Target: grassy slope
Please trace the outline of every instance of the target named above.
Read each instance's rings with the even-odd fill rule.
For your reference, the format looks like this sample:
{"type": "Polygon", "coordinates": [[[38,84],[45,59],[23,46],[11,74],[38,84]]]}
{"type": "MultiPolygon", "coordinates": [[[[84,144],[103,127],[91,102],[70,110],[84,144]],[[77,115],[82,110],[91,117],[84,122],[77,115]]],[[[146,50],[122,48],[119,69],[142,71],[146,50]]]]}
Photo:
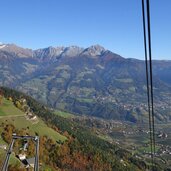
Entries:
{"type": "Polygon", "coordinates": [[[1,106],[0,104],[0,118],[4,117],[5,116],[16,116],[21,115],[21,116],[25,114],[20,110],[15,107],[12,102],[6,99],[3,99],[3,102],[1,106]]]}
{"type": "Polygon", "coordinates": [[[57,110],[56,109],[54,113],[58,115],[59,116],[63,117],[64,118],[71,118],[75,116],[70,113],[62,111],[57,110]]]}
{"type": "MultiPolygon", "coordinates": [[[[16,128],[21,129],[21,128],[25,128],[29,127],[30,132],[33,134],[36,132],[41,136],[46,135],[54,140],[59,140],[63,141],[66,140],[66,137],[63,136],[57,132],[50,128],[39,118],[37,119],[39,120],[38,123],[30,122],[32,121],[26,120],[26,119],[23,112],[14,106],[13,103],[5,99],[4,99],[3,103],[0,107],[0,125],[2,122],[9,123],[13,124],[16,128]],[[11,117],[8,117],[9,116],[11,117]]],[[[0,128],[1,132],[2,130],[2,128],[0,128]]]]}
{"type": "MultiPolygon", "coordinates": [[[[29,127],[29,130],[30,134],[34,135],[36,131],[40,136],[41,136],[45,135],[54,140],[55,141],[59,141],[59,140],[63,141],[66,140],[66,137],[62,135],[50,128],[39,118],[38,117],[39,122],[37,123],[32,123],[31,121],[27,120],[26,120],[24,112],[23,112],[14,106],[12,102],[6,99],[3,99],[3,103],[0,106],[0,125],[1,125],[2,122],[6,123],[10,123],[14,125],[17,129],[25,128],[29,127]]],[[[5,157],[6,153],[4,150],[0,149],[0,160],[3,161],[5,157]]],[[[11,155],[10,162],[10,164],[15,164],[19,162],[13,155],[11,155]]],[[[0,145],[5,144],[6,144],[3,140],[1,136],[0,137],[0,145]]],[[[0,135],[1,135],[3,128],[0,126],[0,135]]]]}

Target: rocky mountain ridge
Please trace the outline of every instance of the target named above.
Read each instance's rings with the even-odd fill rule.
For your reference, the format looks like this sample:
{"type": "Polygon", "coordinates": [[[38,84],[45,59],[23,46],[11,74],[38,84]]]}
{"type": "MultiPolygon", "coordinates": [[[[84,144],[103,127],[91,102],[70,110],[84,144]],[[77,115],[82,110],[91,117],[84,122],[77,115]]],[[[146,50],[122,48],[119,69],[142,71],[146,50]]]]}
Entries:
{"type": "Polygon", "coordinates": [[[53,58],[51,57],[56,57],[63,56],[61,57],[68,56],[66,57],[81,56],[83,55],[88,56],[97,56],[101,55],[106,51],[105,48],[97,44],[98,45],[93,45],[87,48],[84,48],[76,46],[70,46],[66,47],[62,46],[54,47],[50,46],[50,47],[33,50],[32,49],[24,48],[18,46],[14,44],[2,44],[4,43],[0,44],[0,51],[11,53],[14,55],[18,57],[24,58],[24,57],[28,58],[33,57],[38,57],[39,59],[43,59],[48,56],[48,57],[53,58]]]}

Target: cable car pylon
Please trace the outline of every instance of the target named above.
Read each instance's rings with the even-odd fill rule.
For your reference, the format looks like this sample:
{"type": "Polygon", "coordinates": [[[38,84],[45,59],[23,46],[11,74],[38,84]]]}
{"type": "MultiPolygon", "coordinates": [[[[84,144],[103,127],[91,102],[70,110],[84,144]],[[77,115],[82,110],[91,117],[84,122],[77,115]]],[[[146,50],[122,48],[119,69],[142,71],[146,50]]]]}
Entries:
{"type": "Polygon", "coordinates": [[[12,135],[12,140],[9,146],[9,149],[7,151],[5,160],[2,167],[1,171],[8,171],[8,167],[10,156],[13,150],[13,148],[15,141],[19,139],[22,140],[20,139],[29,140],[33,140],[35,143],[35,152],[34,167],[34,171],[39,171],[39,137],[37,136],[19,136],[15,134],[12,135]]]}

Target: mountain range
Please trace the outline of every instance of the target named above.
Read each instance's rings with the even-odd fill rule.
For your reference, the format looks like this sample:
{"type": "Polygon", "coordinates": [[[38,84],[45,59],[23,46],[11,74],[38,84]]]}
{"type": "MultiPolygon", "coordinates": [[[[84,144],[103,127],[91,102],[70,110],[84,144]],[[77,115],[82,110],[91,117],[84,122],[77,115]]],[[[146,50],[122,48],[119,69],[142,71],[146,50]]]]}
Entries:
{"type": "MultiPolygon", "coordinates": [[[[145,68],[145,64],[143,60],[125,58],[106,49],[99,45],[94,45],[87,48],[82,48],[77,46],[63,47],[51,47],[35,50],[22,48],[14,44],[0,44],[0,85],[17,89],[52,107],[68,111],[75,114],[84,114],[92,116],[96,116],[108,119],[124,120],[134,122],[144,122],[148,121],[145,68]]],[[[157,122],[163,122],[170,121],[171,117],[170,107],[171,102],[170,98],[171,94],[171,61],[165,60],[153,60],[153,67],[154,97],[155,116],[157,122]]]]}

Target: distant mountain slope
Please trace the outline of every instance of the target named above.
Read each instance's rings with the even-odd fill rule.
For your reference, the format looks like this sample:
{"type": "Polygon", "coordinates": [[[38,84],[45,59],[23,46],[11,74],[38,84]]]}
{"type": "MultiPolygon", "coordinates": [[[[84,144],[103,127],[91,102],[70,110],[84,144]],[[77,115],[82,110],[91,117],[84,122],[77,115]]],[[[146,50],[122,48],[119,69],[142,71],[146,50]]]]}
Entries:
{"type": "MultiPolygon", "coordinates": [[[[8,45],[8,48],[4,47],[0,48],[0,85],[11,87],[24,92],[32,96],[38,100],[53,107],[67,110],[73,113],[82,114],[86,114],[106,118],[111,118],[121,120],[128,120],[136,123],[140,118],[146,121],[147,119],[147,106],[145,68],[144,61],[133,59],[126,59],[104,48],[99,45],[95,45],[85,49],[76,46],[66,47],[49,47],[44,49],[34,50],[23,49],[14,45],[8,45]]],[[[171,61],[153,61],[155,108],[155,113],[157,121],[169,121],[171,117],[170,107],[171,83],[170,79],[171,75],[171,61]]]]}

